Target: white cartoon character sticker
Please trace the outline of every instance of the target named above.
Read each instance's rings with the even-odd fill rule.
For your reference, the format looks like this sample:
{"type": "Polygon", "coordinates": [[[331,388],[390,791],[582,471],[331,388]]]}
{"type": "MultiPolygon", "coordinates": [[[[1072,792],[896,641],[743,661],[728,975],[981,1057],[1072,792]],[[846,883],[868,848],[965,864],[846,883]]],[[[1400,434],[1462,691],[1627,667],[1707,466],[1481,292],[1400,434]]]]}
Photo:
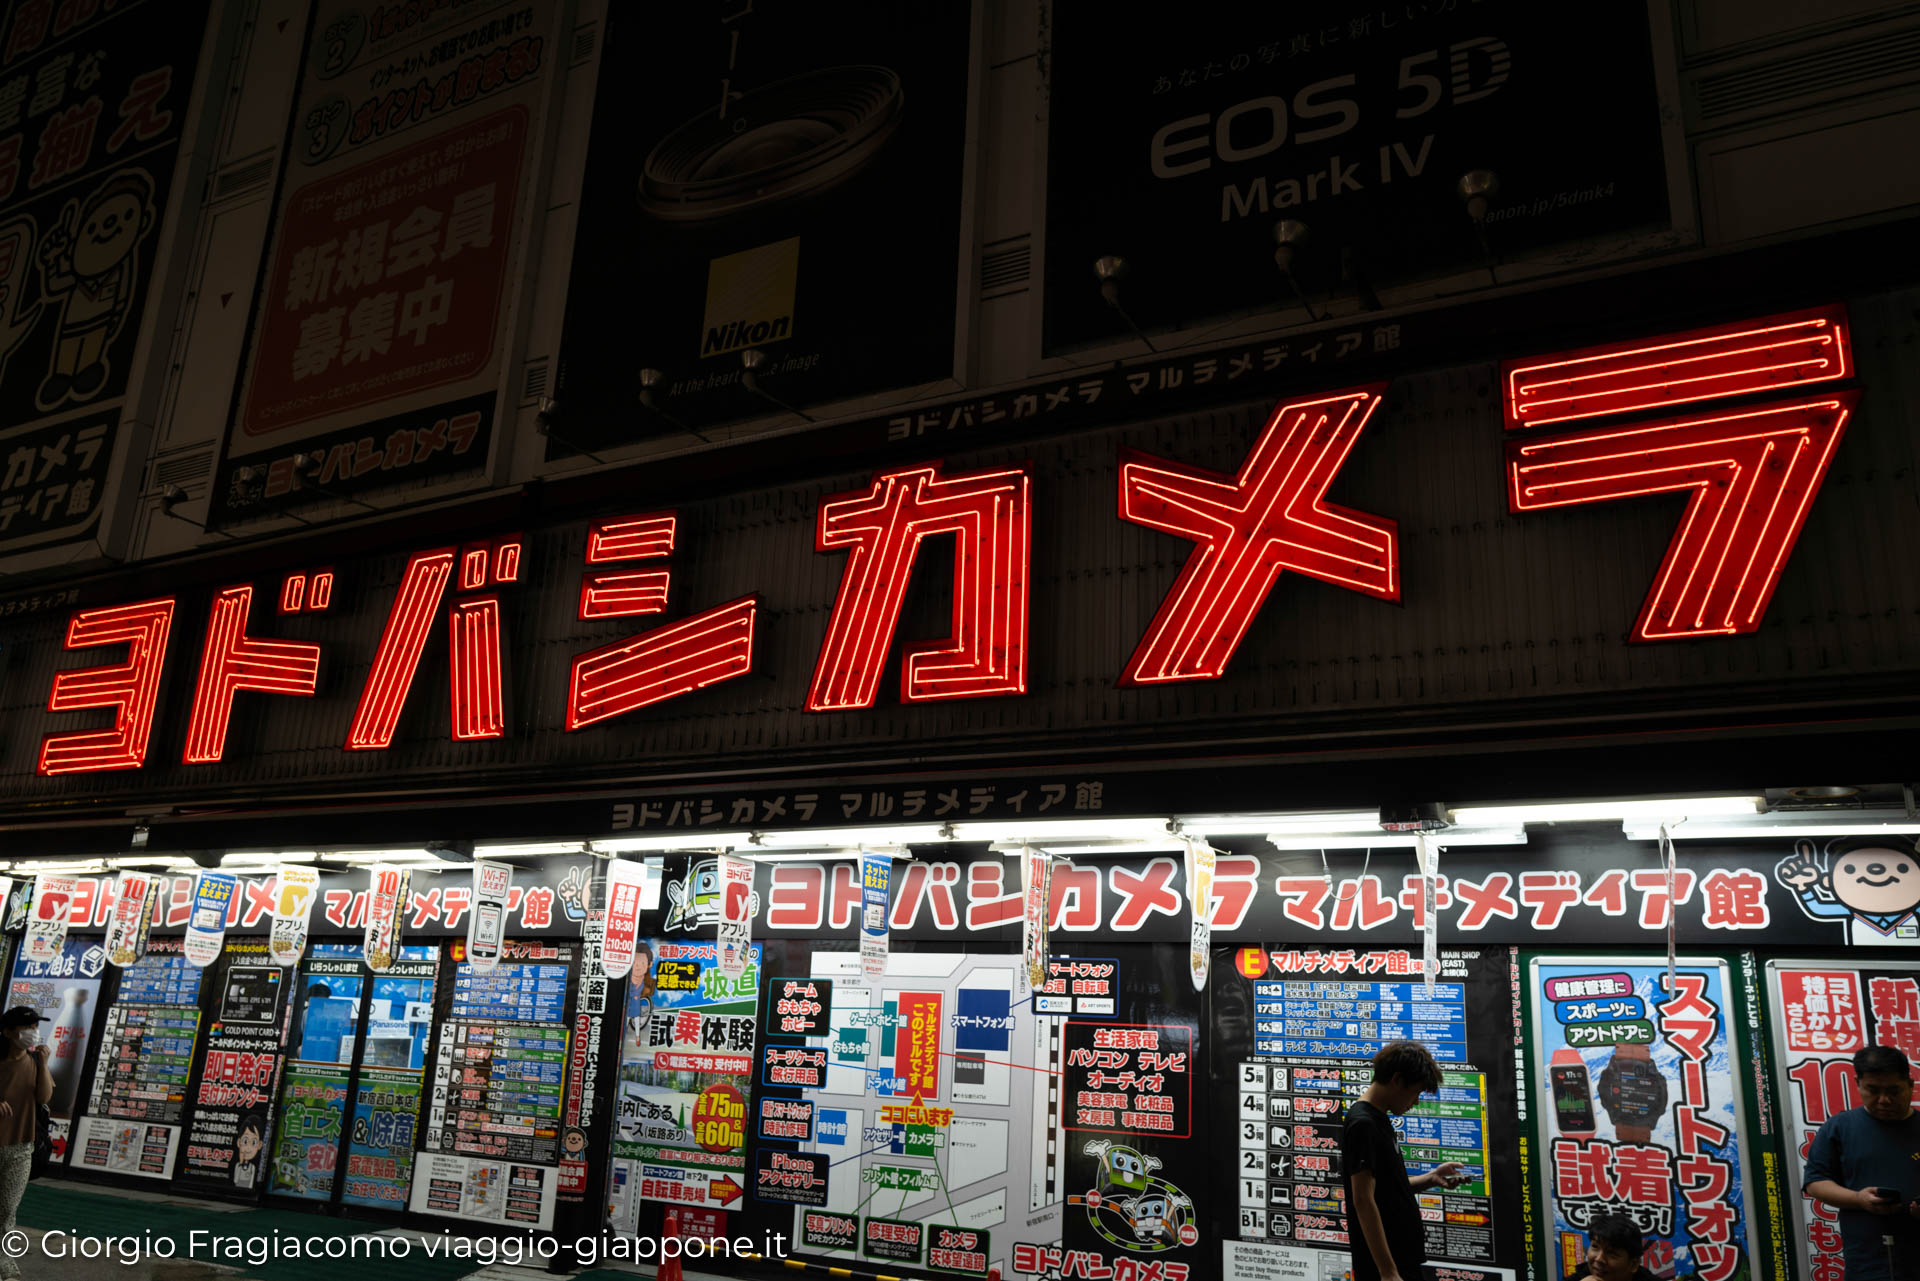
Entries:
{"type": "Polygon", "coordinates": [[[35,399],[41,410],[53,410],[67,401],[86,402],[99,393],[109,376],[109,348],[129,318],[140,281],[138,247],[153,230],[156,218],[152,177],[140,169],[120,170],[83,198],[67,201],[55,226],[47,231],[38,250],[44,308],[58,309],[59,319],[49,371],[35,399]]]}
{"type": "Polygon", "coordinates": [[[1775,866],[1775,879],[1795,893],[1803,912],[1813,920],[1846,920],[1850,944],[1920,944],[1920,849],[1911,838],[1896,836],[1856,836],[1833,839],[1819,855],[1812,840],[1797,841],[1794,854],[1775,866]]]}

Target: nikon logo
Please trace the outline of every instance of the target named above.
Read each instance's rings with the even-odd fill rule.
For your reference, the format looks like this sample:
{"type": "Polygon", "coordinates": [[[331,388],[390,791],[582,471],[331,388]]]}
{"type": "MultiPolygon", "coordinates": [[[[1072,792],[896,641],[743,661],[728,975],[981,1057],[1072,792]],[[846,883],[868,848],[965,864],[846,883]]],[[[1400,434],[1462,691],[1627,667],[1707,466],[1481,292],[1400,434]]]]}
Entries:
{"type": "Polygon", "coordinates": [[[791,336],[800,241],[797,237],[711,260],[700,356],[705,358],[782,340],[791,336]]]}
{"type": "Polygon", "coordinates": [[[783,315],[773,320],[738,320],[722,326],[708,329],[701,353],[702,357],[724,353],[784,338],[789,335],[791,317],[783,315]]]}

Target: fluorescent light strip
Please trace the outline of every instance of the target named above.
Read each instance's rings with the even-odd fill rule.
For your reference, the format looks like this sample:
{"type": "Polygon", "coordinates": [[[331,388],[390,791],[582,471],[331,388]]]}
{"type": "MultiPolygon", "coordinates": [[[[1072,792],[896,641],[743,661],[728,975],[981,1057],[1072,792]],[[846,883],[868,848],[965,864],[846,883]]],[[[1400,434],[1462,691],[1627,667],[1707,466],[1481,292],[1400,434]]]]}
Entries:
{"type": "MultiPolygon", "coordinates": [[[[1387,833],[1376,829],[1370,831],[1344,831],[1313,833],[1295,832],[1274,832],[1266,838],[1276,849],[1283,851],[1310,850],[1351,850],[1416,847],[1418,838],[1412,833],[1387,833]]],[[[1429,843],[1441,848],[1524,845],[1529,842],[1524,828],[1456,828],[1428,834],[1429,843]]]]}
{"type": "Polygon", "coordinates": [[[1494,826],[1514,823],[1649,820],[1655,821],[1759,815],[1765,809],[1764,797],[1757,795],[1684,797],[1453,807],[1454,818],[1457,824],[1494,826]]]}
{"type": "MultiPolygon", "coordinates": [[[[1905,818],[1882,820],[1861,819],[1847,820],[1827,815],[1770,815],[1753,822],[1716,821],[1675,823],[1668,826],[1669,836],[1677,841],[1785,838],[1790,837],[1888,836],[1920,834],[1920,821],[1905,818]]],[[[1623,823],[1624,838],[1631,841],[1658,841],[1660,824],[1656,820],[1623,823]]]]}

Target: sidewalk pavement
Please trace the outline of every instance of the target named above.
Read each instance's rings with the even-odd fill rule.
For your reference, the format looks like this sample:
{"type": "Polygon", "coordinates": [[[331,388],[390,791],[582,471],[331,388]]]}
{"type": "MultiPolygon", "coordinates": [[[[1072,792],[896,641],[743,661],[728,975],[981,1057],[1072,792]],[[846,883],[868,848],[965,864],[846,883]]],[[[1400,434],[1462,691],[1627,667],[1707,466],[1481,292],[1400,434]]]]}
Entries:
{"type": "MultiPolygon", "coordinates": [[[[250,1262],[243,1247],[228,1246],[213,1257],[190,1257],[194,1232],[204,1244],[213,1237],[247,1240],[278,1237],[325,1241],[379,1236],[408,1242],[406,1255],[391,1262],[392,1274],[413,1281],[553,1281],[543,1266],[486,1265],[461,1245],[469,1240],[434,1229],[385,1228],[365,1221],[199,1200],[161,1191],[111,1189],[74,1181],[43,1179],[30,1183],[17,1217],[23,1241],[0,1241],[0,1248],[19,1261],[23,1281],[227,1281],[340,1281],[341,1270],[381,1266],[368,1256],[384,1247],[368,1241],[332,1248],[353,1251],[353,1257],[271,1258],[250,1262]],[[75,1257],[83,1250],[95,1257],[75,1257]]],[[[651,1271],[601,1267],[573,1274],[573,1281],[623,1281],[651,1277],[651,1271]]],[[[703,1281],[689,1270],[687,1281],[703,1281]]]]}

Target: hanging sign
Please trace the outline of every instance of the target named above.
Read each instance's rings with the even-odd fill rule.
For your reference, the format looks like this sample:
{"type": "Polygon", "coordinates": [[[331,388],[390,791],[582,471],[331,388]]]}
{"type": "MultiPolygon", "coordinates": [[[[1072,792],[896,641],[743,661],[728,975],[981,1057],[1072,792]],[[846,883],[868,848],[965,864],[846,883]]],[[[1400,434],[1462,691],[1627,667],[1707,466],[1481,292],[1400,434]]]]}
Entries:
{"type": "Polygon", "coordinates": [[[1429,999],[1434,995],[1438,971],[1437,926],[1436,894],[1438,847],[1432,844],[1425,834],[1416,834],[1417,853],[1422,881],[1423,925],[1423,957],[1422,968],[1425,979],[1425,994],[1429,999]]]}
{"type": "Polygon", "coordinates": [[[75,889],[75,878],[67,875],[44,875],[36,878],[23,951],[25,959],[42,964],[50,963],[60,955],[66,937],[75,889]]]}
{"type": "Polygon", "coordinates": [[[402,932],[401,907],[407,897],[409,875],[408,870],[375,864],[369,871],[365,931],[363,945],[365,964],[378,973],[390,967],[400,948],[402,932]]]}
{"type": "Polygon", "coordinates": [[[469,919],[467,946],[467,962],[477,972],[491,971],[497,965],[503,944],[508,904],[513,876],[513,867],[503,862],[476,860],[473,865],[473,909],[469,919]]]}
{"type": "Polygon", "coordinates": [[[276,965],[286,966],[297,964],[305,952],[308,934],[309,911],[317,891],[320,873],[316,867],[283,867],[278,870],[273,898],[273,912],[269,936],[269,956],[276,965]]]}
{"type": "Polygon", "coordinates": [[[238,877],[232,873],[202,869],[196,876],[191,901],[191,914],[184,941],[185,955],[190,964],[203,968],[219,957],[223,948],[228,916],[238,885],[238,877]]]}
{"type": "Polygon", "coordinates": [[[891,850],[862,850],[862,906],[860,930],[861,973],[866,980],[876,980],[884,977],[889,950],[890,885],[892,858],[891,850]]]}
{"type": "Polygon", "coordinates": [[[124,870],[118,875],[106,939],[107,959],[114,965],[124,967],[135,964],[144,957],[151,923],[157,877],[147,872],[124,870]]]}
{"type": "Polygon", "coordinates": [[[721,912],[718,927],[718,962],[720,970],[729,977],[738,978],[745,973],[751,939],[751,925],[756,903],[752,890],[752,863],[723,854],[718,860],[721,896],[721,912]]]}
{"type": "Polygon", "coordinates": [[[1046,985],[1048,911],[1050,899],[1051,859],[1045,850],[1025,845],[1023,849],[1024,877],[1023,949],[1027,979],[1030,990],[1039,991],[1046,985]]]}
{"type": "Polygon", "coordinates": [[[608,862],[606,872],[607,902],[601,951],[601,966],[608,979],[619,979],[630,973],[635,957],[643,892],[645,888],[647,871],[643,863],[615,858],[608,862]]]}
{"type": "Polygon", "coordinates": [[[1186,848],[1186,875],[1191,921],[1189,968],[1194,989],[1201,992],[1205,989],[1209,973],[1211,940],[1212,884],[1217,858],[1216,850],[1203,841],[1188,841],[1186,848]]]}

